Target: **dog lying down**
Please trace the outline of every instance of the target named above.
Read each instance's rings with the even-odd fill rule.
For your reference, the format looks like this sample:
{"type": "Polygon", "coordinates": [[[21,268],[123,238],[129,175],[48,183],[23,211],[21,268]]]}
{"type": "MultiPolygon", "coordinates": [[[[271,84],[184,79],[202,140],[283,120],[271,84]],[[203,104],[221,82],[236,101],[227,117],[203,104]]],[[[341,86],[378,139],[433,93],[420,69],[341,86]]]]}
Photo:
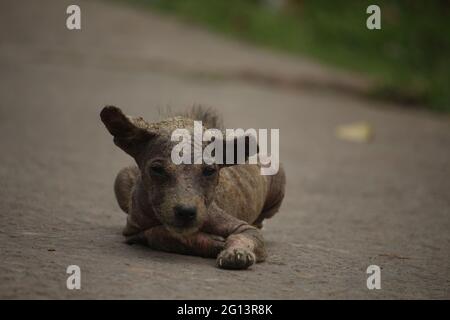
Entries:
{"type": "MultiPolygon", "coordinates": [[[[260,175],[260,164],[241,164],[237,165],[223,164],[174,164],[171,159],[171,150],[178,142],[171,141],[171,134],[176,129],[184,128],[192,133],[194,129],[194,120],[202,121],[204,127],[222,129],[219,118],[210,109],[194,108],[185,115],[174,117],[155,123],[148,123],[141,118],[126,116],[118,107],[108,106],[101,111],[101,119],[114,138],[114,143],[133,158],[137,165],[124,168],[118,174],[115,181],[114,189],[119,206],[127,215],[127,222],[123,231],[127,244],[142,243],[156,250],[215,258],[218,267],[228,269],[245,269],[255,263],[264,261],[266,257],[265,245],[260,230],[264,219],[272,217],[278,210],[284,197],[285,185],[285,175],[281,165],[276,175],[260,175]]],[[[234,137],[233,143],[223,143],[224,148],[234,145],[235,151],[240,139],[245,139],[246,151],[249,137],[234,137]]],[[[246,152],[246,159],[250,155],[246,152]]]]}

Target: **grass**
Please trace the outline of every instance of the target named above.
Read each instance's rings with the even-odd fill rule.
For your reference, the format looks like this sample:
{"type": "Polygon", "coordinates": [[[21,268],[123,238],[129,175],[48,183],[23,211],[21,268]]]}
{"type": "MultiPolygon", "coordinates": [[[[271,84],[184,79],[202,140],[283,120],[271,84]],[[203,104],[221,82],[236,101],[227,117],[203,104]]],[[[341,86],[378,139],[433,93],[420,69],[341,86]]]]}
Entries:
{"type": "Polygon", "coordinates": [[[269,1],[255,0],[123,0],[132,3],[146,5],[166,13],[177,15],[188,21],[205,26],[213,30],[266,47],[294,54],[306,55],[326,64],[361,73],[373,79],[372,94],[376,97],[400,102],[410,105],[424,105],[435,111],[450,112],[450,2],[446,1],[402,0],[379,1],[353,0],[286,0],[284,7],[278,8],[268,5],[269,1]],[[375,3],[381,7],[381,30],[370,30],[366,29],[366,6],[375,3]]]}

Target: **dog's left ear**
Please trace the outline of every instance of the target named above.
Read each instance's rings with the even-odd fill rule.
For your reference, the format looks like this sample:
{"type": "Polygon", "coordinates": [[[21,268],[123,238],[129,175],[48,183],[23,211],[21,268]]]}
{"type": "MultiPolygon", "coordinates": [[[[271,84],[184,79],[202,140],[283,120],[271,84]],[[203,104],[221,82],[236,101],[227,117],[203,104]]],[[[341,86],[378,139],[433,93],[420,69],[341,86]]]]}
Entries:
{"type": "Polygon", "coordinates": [[[113,106],[106,106],[101,110],[100,116],[103,123],[114,138],[114,143],[120,148],[133,157],[136,158],[141,150],[143,149],[143,145],[150,139],[157,135],[147,130],[145,121],[141,118],[133,118],[125,115],[120,108],[113,106]]]}
{"type": "Polygon", "coordinates": [[[234,138],[230,140],[223,140],[223,164],[220,165],[224,167],[240,164],[244,164],[251,156],[257,155],[259,151],[259,147],[257,143],[257,139],[252,135],[242,135],[234,138]],[[229,161],[232,160],[232,163],[229,161]]]}

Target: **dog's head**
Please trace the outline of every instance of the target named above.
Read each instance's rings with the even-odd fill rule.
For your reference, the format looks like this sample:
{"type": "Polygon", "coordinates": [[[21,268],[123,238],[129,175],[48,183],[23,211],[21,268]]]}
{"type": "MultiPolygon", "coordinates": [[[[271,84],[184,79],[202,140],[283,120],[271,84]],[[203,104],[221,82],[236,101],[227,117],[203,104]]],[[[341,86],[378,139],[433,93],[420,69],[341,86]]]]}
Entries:
{"type": "MultiPolygon", "coordinates": [[[[141,179],[146,199],[152,207],[156,216],[168,230],[181,234],[189,234],[198,231],[207,217],[208,208],[214,200],[215,189],[219,181],[219,170],[231,164],[207,164],[203,162],[199,164],[175,164],[172,160],[171,153],[177,142],[171,141],[172,132],[176,129],[186,129],[192,133],[194,125],[194,120],[181,117],[176,117],[156,123],[150,124],[146,122],[141,118],[134,118],[124,115],[120,109],[109,105],[100,112],[101,119],[114,138],[114,143],[120,148],[134,158],[141,172],[141,179]]],[[[249,156],[249,136],[235,137],[233,143],[222,142],[224,147],[223,155],[226,155],[226,148],[232,146],[237,150],[238,143],[244,143],[246,152],[245,159],[249,156]]]]}

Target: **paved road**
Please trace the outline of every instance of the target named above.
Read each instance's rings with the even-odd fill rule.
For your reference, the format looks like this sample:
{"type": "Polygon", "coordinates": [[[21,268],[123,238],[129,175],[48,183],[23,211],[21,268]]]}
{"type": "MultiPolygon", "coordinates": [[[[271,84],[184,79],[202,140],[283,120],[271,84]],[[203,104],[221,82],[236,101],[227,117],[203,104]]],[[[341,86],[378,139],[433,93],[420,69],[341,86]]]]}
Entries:
{"type": "Polygon", "coordinates": [[[32,1],[3,0],[0,4],[0,223],[0,298],[221,298],[282,299],[317,298],[450,298],[450,120],[446,117],[371,101],[356,93],[364,88],[364,81],[320,66],[305,59],[297,59],[265,51],[212,34],[170,18],[113,3],[94,1],[77,1],[82,9],[82,31],[68,31],[65,27],[67,1],[48,0],[32,1]],[[156,120],[159,108],[170,106],[176,111],[194,103],[213,105],[223,113],[228,127],[281,128],[281,157],[288,175],[287,195],[281,212],[264,226],[269,252],[268,261],[247,271],[235,272],[215,269],[213,260],[156,252],[143,247],[124,245],[121,234],[124,218],[113,197],[112,184],[117,171],[132,161],[115,147],[97,115],[104,104],[117,104],[129,113],[156,120]],[[375,127],[375,140],[368,145],[337,140],[335,126],[360,120],[368,121],[375,127]],[[366,268],[373,263],[382,267],[382,289],[369,291],[366,287],[366,268]],[[66,266],[78,264],[82,271],[82,290],[66,290],[66,266]],[[259,81],[255,73],[299,78],[295,87],[271,81],[259,81]]]}

